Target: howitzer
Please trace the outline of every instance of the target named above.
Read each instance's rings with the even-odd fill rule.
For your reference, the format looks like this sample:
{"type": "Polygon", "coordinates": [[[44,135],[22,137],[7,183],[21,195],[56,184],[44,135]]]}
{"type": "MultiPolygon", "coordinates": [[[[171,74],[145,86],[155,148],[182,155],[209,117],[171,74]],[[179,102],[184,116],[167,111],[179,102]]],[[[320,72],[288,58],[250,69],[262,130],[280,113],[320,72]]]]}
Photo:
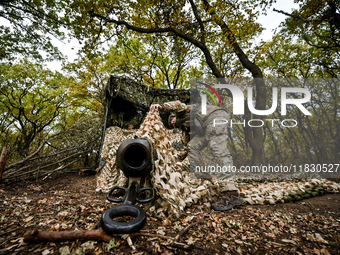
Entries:
{"type": "Polygon", "coordinates": [[[146,139],[127,139],[122,142],[117,150],[116,161],[117,167],[122,170],[124,174],[128,179],[128,183],[127,187],[117,186],[113,187],[107,196],[107,199],[112,202],[118,203],[122,202],[122,204],[113,207],[104,212],[102,216],[101,223],[102,227],[107,234],[126,234],[136,232],[143,228],[146,222],[146,215],[143,209],[134,204],[137,203],[147,203],[152,201],[154,197],[154,192],[152,188],[141,188],[141,179],[149,174],[153,169],[153,154],[152,147],[146,139]],[[118,222],[113,219],[121,216],[131,216],[135,218],[131,221],[127,222],[118,222]],[[117,191],[123,191],[124,193],[123,197],[119,198],[115,198],[113,197],[117,191]],[[149,197],[142,199],[141,196],[143,194],[147,195],[148,191],[152,192],[149,197]]]}

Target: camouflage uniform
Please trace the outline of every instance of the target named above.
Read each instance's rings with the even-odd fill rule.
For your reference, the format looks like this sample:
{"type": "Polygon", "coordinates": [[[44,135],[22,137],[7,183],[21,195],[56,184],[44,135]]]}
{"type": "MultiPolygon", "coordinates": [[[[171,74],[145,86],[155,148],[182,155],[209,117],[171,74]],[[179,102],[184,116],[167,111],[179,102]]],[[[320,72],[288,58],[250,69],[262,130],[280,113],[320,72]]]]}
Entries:
{"type": "MultiPolygon", "coordinates": [[[[191,173],[195,173],[195,166],[208,166],[213,165],[226,166],[233,165],[232,157],[227,146],[228,142],[228,124],[212,126],[215,118],[229,120],[229,116],[225,109],[211,105],[207,105],[207,114],[202,116],[200,109],[200,105],[187,105],[178,101],[173,101],[162,104],[162,110],[166,112],[174,112],[176,116],[176,119],[183,119],[190,120],[190,112],[192,115],[190,124],[193,125],[192,120],[196,118],[201,124],[203,130],[204,130],[203,134],[191,135],[191,142],[190,139],[190,126],[181,125],[180,129],[183,131],[183,142],[187,144],[190,140],[190,153],[191,173]]],[[[221,183],[222,189],[224,189],[224,187],[229,190],[238,190],[234,185],[226,185],[225,181],[221,183]]],[[[218,175],[219,179],[230,178],[232,174],[227,174],[219,173],[218,175]]],[[[197,176],[200,177],[212,177],[204,173],[203,176],[197,176]]]]}
{"type": "MultiPolygon", "coordinates": [[[[214,128],[214,119],[225,119],[229,122],[229,116],[225,109],[216,106],[208,105],[206,115],[201,114],[199,105],[187,105],[178,101],[173,101],[162,104],[162,110],[166,112],[175,112],[176,120],[176,126],[178,126],[177,118],[189,120],[191,125],[187,125],[180,124],[179,127],[183,132],[183,142],[187,144],[190,140],[190,163],[191,173],[195,173],[197,177],[205,178],[212,176],[204,172],[200,177],[195,171],[195,166],[210,166],[215,165],[224,166],[233,166],[233,160],[227,146],[228,140],[228,128],[227,124],[217,125],[214,128]],[[201,129],[196,127],[195,134],[190,136],[190,126],[196,126],[199,121],[201,129]],[[202,132],[196,132],[200,130],[202,132]]],[[[234,183],[225,179],[232,177],[232,173],[219,173],[219,184],[221,188],[221,192],[219,197],[215,203],[211,206],[214,210],[221,211],[226,211],[243,204],[243,199],[238,195],[238,190],[234,183]]]]}

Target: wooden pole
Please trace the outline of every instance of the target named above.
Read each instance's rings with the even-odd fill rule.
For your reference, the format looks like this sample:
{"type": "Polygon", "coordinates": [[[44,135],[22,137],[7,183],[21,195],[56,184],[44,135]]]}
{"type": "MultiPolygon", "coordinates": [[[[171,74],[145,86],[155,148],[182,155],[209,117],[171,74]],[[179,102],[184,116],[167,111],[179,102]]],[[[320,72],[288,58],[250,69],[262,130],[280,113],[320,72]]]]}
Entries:
{"type": "Polygon", "coordinates": [[[3,146],[2,152],[0,158],[0,182],[2,178],[2,174],[4,170],[6,163],[6,158],[8,151],[9,145],[4,145],[6,146],[3,146]]]}

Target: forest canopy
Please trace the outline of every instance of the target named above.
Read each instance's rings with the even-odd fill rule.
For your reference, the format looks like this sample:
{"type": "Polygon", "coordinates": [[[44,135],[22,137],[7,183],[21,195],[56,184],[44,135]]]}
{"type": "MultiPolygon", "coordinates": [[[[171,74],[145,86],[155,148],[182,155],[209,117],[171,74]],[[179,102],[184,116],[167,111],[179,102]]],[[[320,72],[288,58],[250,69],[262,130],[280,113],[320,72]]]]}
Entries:
{"type": "MultiPolygon", "coordinates": [[[[110,76],[123,77],[137,83],[157,88],[176,89],[188,89],[191,78],[220,78],[224,79],[251,78],[255,85],[254,94],[255,108],[260,110],[267,109],[271,104],[271,91],[263,78],[307,79],[317,78],[325,81],[305,84],[312,93],[312,103],[308,106],[313,116],[304,116],[293,110],[290,117],[299,120],[296,129],[272,128],[266,125],[260,128],[236,127],[230,131],[230,151],[234,156],[235,164],[261,164],[267,162],[274,164],[303,163],[333,163],[340,155],[339,95],[340,41],[340,3],[335,0],[295,0],[299,7],[289,12],[273,8],[275,1],[249,0],[237,1],[211,0],[141,1],[90,1],[40,0],[36,1],[0,0],[0,41],[2,46],[0,50],[0,147],[9,146],[7,173],[23,168],[32,157],[37,160],[57,153],[60,157],[53,166],[43,162],[48,169],[94,165],[97,161],[105,115],[104,91],[110,76]],[[262,32],[265,26],[257,20],[268,11],[275,11],[284,20],[273,34],[270,40],[255,44],[255,40],[262,32]],[[67,61],[58,48],[54,46],[53,40],[66,41],[73,39],[78,41],[81,46],[75,61],[67,61]],[[63,69],[59,71],[48,70],[47,63],[52,60],[63,61],[63,69]],[[74,156],[65,160],[64,152],[71,148],[74,156]],[[76,128],[92,132],[75,132],[76,128]]],[[[244,120],[257,119],[265,120],[263,116],[256,116],[246,109],[244,120]]],[[[272,118],[283,119],[278,113],[272,118]]],[[[29,172],[29,168],[24,168],[20,173],[29,172]]],[[[127,123],[120,123],[121,127],[126,127],[127,123]]]]}

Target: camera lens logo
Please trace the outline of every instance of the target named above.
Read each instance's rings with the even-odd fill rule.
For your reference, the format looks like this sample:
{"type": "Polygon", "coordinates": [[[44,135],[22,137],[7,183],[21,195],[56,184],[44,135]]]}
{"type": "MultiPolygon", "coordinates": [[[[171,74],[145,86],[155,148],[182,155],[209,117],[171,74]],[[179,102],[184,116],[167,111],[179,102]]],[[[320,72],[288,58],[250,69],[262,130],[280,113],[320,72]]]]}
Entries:
{"type": "MultiPolygon", "coordinates": [[[[208,84],[200,82],[197,82],[197,84],[199,84],[203,85],[207,88],[211,90],[217,97],[219,100],[221,108],[222,106],[222,102],[220,97],[216,90],[211,86],[208,84]]],[[[205,92],[211,97],[214,102],[214,103],[217,107],[217,103],[214,96],[206,89],[205,88],[197,87],[199,89],[205,92]]]]}

